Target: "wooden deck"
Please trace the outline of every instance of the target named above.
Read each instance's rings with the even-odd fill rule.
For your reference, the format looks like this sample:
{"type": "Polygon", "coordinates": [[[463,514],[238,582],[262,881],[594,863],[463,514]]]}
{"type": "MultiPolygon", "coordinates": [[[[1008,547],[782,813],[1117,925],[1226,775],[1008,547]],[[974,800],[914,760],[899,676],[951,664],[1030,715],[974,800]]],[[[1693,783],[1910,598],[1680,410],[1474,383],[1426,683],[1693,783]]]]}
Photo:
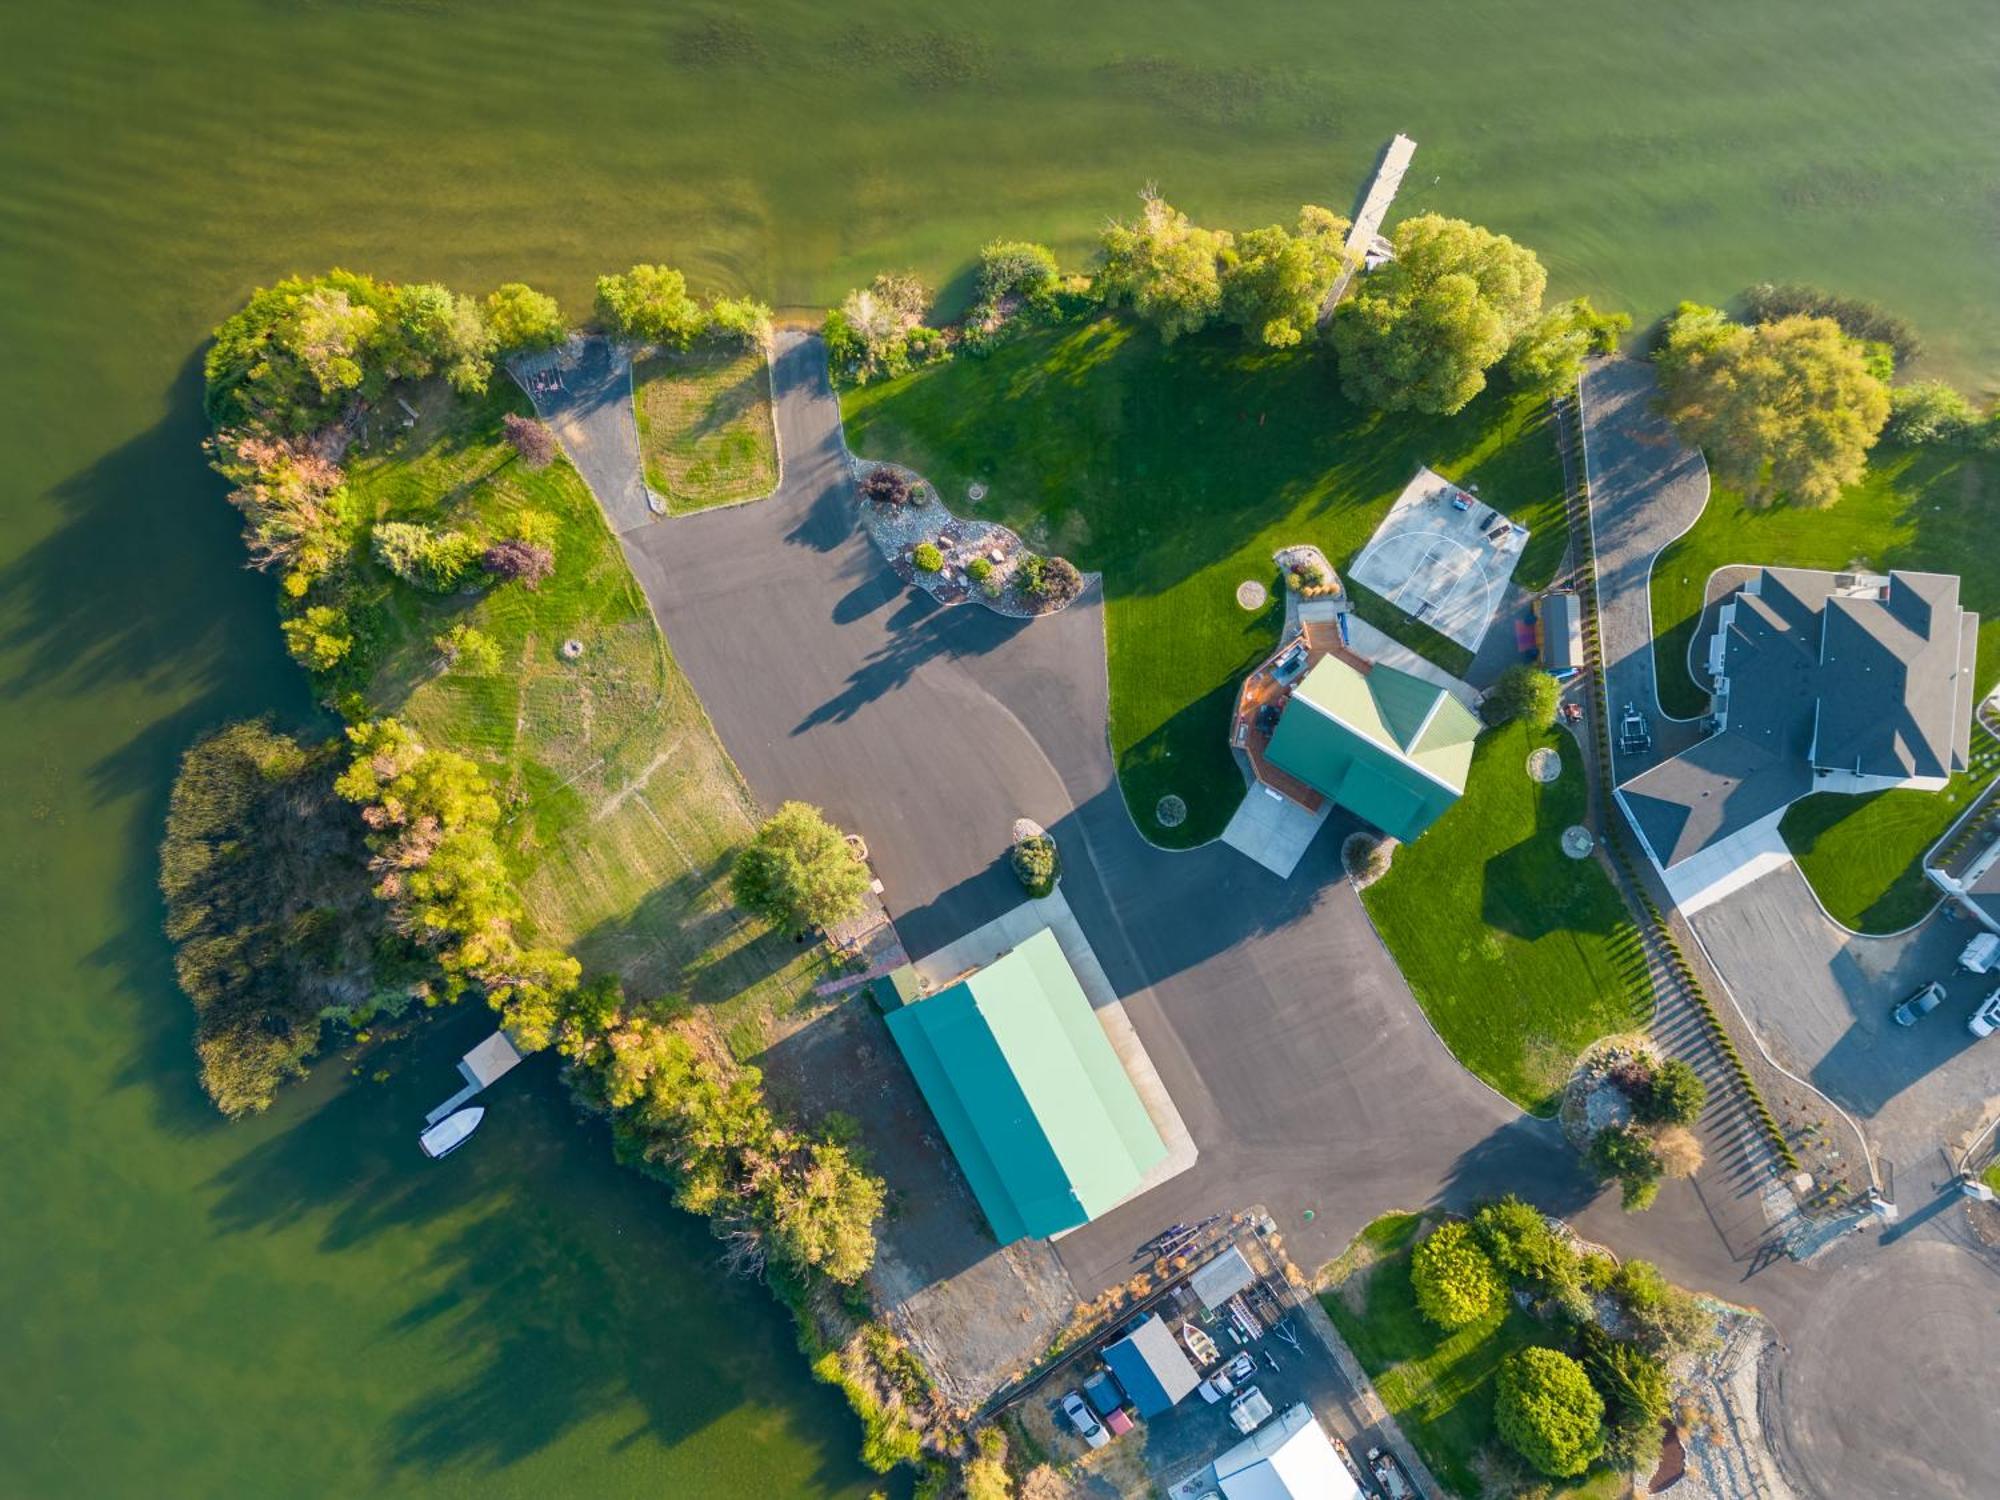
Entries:
{"type": "Polygon", "coordinates": [[[1345,265],[1321,306],[1320,319],[1322,326],[1331,318],[1334,309],[1360,267],[1363,257],[1374,240],[1412,161],[1417,143],[1399,132],[1387,147],[1365,199],[1353,222],[1345,247],[1345,265]]]}
{"type": "Polygon", "coordinates": [[[1285,706],[1294,686],[1324,657],[1335,653],[1364,672],[1370,664],[1343,646],[1337,621],[1306,623],[1245,679],[1239,694],[1232,723],[1231,745],[1247,754],[1256,779],[1308,811],[1317,813],[1326,800],[1320,793],[1268,761],[1265,755],[1271,735],[1257,727],[1258,714],[1268,705],[1285,706]],[[1277,668],[1301,644],[1304,648],[1304,661],[1280,679],[1277,668]]]}

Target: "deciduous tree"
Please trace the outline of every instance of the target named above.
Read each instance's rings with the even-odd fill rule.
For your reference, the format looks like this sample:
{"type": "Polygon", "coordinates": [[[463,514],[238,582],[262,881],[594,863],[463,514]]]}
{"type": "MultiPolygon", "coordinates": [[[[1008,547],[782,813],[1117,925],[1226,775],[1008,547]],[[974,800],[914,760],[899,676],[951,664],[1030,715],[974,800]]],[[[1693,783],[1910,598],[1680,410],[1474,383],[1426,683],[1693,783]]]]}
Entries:
{"type": "Polygon", "coordinates": [[[1584,361],[1591,355],[1612,353],[1631,326],[1631,317],[1622,313],[1598,313],[1586,297],[1560,303],[1548,309],[1516,338],[1505,356],[1505,374],[1516,386],[1550,395],[1565,393],[1576,385],[1584,361]]]}
{"type": "Polygon", "coordinates": [[[1485,387],[1485,373],[1539,314],[1546,275],[1535,254],[1508,238],[1459,220],[1428,214],[1402,221],[1393,235],[1396,259],[1363,278],[1359,291],[1338,307],[1331,329],[1344,391],[1353,401],[1385,409],[1448,414],[1460,410],[1485,387]]]}
{"type": "Polygon", "coordinates": [[[1349,221],[1320,206],[1305,205],[1300,210],[1295,231],[1276,224],[1242,233],[1221,255],[1221,315],[1242,326],[1249,337],[1268,348],[1294,347],[1314,332],[1321,304],[1340,272],[1349,221]]]}
{"type": "Polygon", "coordinates": [[[1657,357],[1668,415],[1684,440],[1703,448],[1717,477],[1742,491],[1754,505],[1784,500],[1815,508],[1830,505],[1865,472],[1866,458],[1890,414],[1889,392],[1870,369],[1864,349],[1829,318],[1795,316],[1746,328],[1713,309],[1685,303],[1670,322],[1657,357]]]}
{"type": "Polygon", "coordinates": [[[1561,685],[1548,673],[1523,662],[1506,668],[1482,701],[1482,711],[1489,723],[1500,724],[1521,720],[1536,728],[1545,728],[1554,723],[1560,702],[1561,685]]]}
{"type": "Polygon", "coordinates": [[[1143,192],[1141,214],[1131,223],[1114,221],[1102,232],[1099,286],[1108,302],[1125,302],[1167,342],[1206,326],[1219,313],[1222,303],[1221,265],[1233,239],[1227,231],[1198,227],[1150,187],[1143,192]]]}
{"type": "Polygon", "coordinates": [[[507,354],[552,348],[564,342],[567,330],[558,304],[555,299],[523,283],[511,282],[497,287],[485,300],[486,321],[498,352],[507,354]]]}
{"type": "Polygon", "coordinates": [[[600,276],[596,284],[596,303],[599,313],[613,329],[624,336],[683,349],[706,328],[706,316],[687,291],[685,278],[679,270],[662,265],[638,264],[624,274],[600,276]]]}
{"type": "Polygon", "coordinates": [[[790,800],[761,827],[752,843],[738,856],[731,875],[732,892],[738,904],[793,934],[832,925],[858,911],[869,880],[866,867],[854,856],[840,832],[814,806],[790,800]]]}
{"type": "Polygon", "coordinates": [[[555,434],[549,426],[536,418],[506,412],[502,419],[503,431],[508,442],[527,466],[537,470],[547,467],[554,459],[559,449],[555,434]]]}

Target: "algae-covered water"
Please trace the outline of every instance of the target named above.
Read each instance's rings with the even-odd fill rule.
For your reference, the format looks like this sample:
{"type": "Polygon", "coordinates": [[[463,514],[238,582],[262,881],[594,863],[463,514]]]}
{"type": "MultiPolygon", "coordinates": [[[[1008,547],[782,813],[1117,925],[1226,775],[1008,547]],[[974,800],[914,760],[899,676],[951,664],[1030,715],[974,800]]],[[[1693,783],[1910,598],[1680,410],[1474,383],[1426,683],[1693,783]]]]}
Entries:
{"type": "Polygon", "coordinates": [[[1918,322],[1936,370],[1985,387],[2000,362],[2000,23],[1982,0],[1659,3],[1076,3],[691,6],[623,0],[6,2],[0,14],[0,952],[6,956],[0,1059],[0,1490],[17,1497],[414,1494],[864,1495],[852,1419],[803,1373],[784,1321],[759,1290],[720,1281],[709,1240],[572,1123],[545,1069],[515,1076],[474,1146],[435,1169],[413,1151],[412,1122],[445,1091],[477,1016],[323,1071],[264,1120],[224,1127],[197,1095],[150,868],[174,758],[192,735],[234,713],[309,710],[273,630],[269,584],[242,571],[233,522],[200,462],[197,363],[203,332],[262,280],[331,263],[478,288],[515,276],[548,285],[580,313],[594,273],[648,257],[681,263],[699,283],[806,308],[889,266],[952,283],[983,239],[1028,233],[1080,257],[1095,226],[1150,179],[1199,217],[1247,226],[1314,199],[1346,210],[1385,138],[1404,129],[1421,143],[1400,207],[1462,212],[1534,244],[1561,292],[1588,291],[1647,320],[1681,297],[1725,298],[1756,278],[1806,279],[1881,299],[1918,322]]]}

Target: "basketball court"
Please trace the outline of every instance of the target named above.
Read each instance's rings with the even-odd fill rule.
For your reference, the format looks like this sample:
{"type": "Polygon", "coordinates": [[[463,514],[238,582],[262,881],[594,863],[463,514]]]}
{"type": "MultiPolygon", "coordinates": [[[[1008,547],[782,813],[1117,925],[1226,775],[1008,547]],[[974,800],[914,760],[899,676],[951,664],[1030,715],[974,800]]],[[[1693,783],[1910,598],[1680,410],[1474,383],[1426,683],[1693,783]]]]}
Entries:
{"type": "Polygon", "coordinates": [[[1475,653],[1493,620],[1529,536],[1526,529],[1514,525],[1474,493],[1462,489],[1425,467],[1408,484],[1348,573],[1351,579],[1389,600],[1406,613],[1475,653]]]}

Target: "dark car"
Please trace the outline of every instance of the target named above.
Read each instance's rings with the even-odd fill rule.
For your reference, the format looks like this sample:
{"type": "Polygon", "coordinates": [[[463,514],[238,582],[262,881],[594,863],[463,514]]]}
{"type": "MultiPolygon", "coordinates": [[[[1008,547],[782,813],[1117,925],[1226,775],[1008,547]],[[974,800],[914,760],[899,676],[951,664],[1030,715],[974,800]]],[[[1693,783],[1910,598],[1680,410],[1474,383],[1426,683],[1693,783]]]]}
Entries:
{"type": "Polygon", "coordinates": [[[1931,982],[1910,995],[1894,1009],[1892,1015],[1896,1023],[1903,1026],[1910,1026],[1936,1008],[1944,997],[1944,988],[1939,982],[1931,982]]]}
{"type": "Polygon", "coordinates": [[[1114,1378],[1108,1370],[1100,1370],[1085,1381],[1082,1388],[1087,1401],[1100,1417],[1108,1418],[1123,1405],[1123,1394],[1114,1378]]]}

